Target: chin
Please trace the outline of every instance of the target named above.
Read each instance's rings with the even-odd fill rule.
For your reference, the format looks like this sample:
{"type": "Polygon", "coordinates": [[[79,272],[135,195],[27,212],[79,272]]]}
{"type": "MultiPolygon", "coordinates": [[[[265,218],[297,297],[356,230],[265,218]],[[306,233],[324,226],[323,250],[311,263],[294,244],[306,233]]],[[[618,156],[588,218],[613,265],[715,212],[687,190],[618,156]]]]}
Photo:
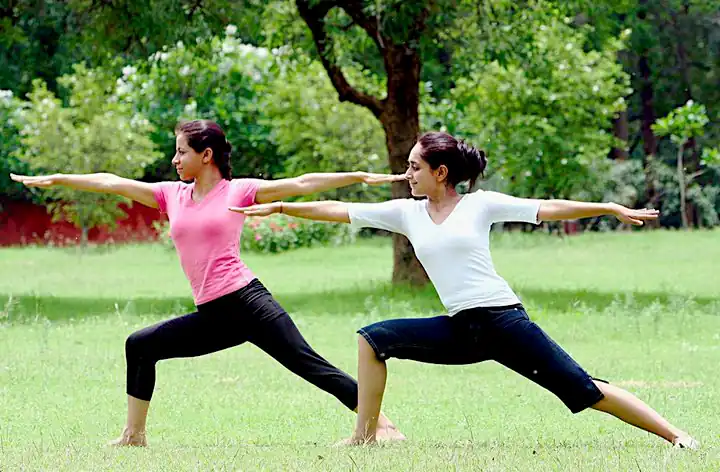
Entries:
{"type": "Polygon", "coordinates": [[[411,186],[410,191],[412,196],[415,197],[422,197],[426,195],[418,190],[412,187],[411,186]]]}

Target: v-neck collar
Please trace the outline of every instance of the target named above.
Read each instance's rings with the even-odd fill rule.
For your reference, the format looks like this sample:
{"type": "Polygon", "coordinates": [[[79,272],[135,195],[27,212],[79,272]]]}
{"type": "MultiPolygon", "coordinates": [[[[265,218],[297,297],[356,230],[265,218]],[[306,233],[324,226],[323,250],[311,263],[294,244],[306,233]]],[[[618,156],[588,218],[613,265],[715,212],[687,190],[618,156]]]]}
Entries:
{"type": "Polygon", "coordinates": [[[430,221],[434,226],[439,227],[443,226],[451,217],[455,213],[457,209],[466,198],[467,194],[464,194],[457,202],[453,208],[447,216],[441,222],[437,223],[433,220],[429,210],[429,199],[425,200],[424,211],[425,215],[427,216],[430,221]]]}
{"type": "Polygon", "coordinates": [[[216,183],[208,193],[199,201],[195,201],[193,197],[195,186],[195,182],[191,183],[190,196],[190,201],[191,205],[197,206],[202,205],[220,189],[224,187],[224,182],[230,182],[225,179],[221,179],[218,183],[216,183]]]}

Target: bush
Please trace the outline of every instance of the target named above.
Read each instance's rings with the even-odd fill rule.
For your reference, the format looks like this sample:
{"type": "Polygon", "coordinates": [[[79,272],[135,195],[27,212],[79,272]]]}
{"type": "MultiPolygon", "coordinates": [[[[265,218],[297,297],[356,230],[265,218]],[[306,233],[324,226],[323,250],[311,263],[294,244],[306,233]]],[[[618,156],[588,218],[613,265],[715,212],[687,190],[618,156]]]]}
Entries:
{"type": "Polygon", "coordinates": [[[283,215],[276,214],[265,218],[248,218],[244,227],[241,240],[241,246],[244,251],[254,251],[268,253],[277,253],[297,248],[324,245],[335,246],[354,242],[357,232],[348,224],[320,222],[294,218],[283,215]]]}
{"type": "MultiPolygon", "coordinates": [[[[269,253],[278,253],[298,248],[322,245],[336,246],[353,242],[356,238],[358,232],[348,224],[319,222],[301,219],[297,219],[283,215],[276,214],[268,217],[260,218],[250,217],[246,220],[241,237],[241,250],[246,251],[269,253]]],[[[173,247],[169,231],[169,223],[165,221],[156,221],[152,226],[158,233],[160,241],[169,248],[173,247]]]]}

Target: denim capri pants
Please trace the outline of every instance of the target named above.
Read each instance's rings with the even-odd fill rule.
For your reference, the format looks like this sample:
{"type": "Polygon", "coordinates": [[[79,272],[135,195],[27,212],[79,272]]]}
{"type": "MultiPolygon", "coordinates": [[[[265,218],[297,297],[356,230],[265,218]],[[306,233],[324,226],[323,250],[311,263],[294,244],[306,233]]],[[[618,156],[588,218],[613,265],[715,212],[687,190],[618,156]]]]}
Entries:
{"type": "Polygon", "coordinates": [[[493,360],[516,372],[555,394],[573,413],[577,413],[595,404],[604,397],[589,375],[556,343],[536,324],[530,320],[521,304],[502,307],[481,307],[468,309],[451,316],[447,315],[428,318],[416,318],[396,319],[378,322],[358,330],[373,349],[379,360],[396,358],[436,364],[456,365],[477,363],[488,360],[493,360]]]}

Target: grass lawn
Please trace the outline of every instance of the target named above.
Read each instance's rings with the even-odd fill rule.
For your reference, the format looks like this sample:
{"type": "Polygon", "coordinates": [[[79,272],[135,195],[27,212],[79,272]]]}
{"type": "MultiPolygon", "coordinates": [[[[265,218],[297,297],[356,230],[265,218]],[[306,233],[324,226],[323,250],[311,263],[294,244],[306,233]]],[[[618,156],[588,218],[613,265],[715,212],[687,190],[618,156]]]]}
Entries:
{"type": "MultiPolygon", "coordinates": [[[[391,359],[384,410],[411,439],[403,444],[366,448],[334,448],[330,445],[351,433],[354,416],[333,398],[292,375],[250,344],[200,358],[172,360],[158,364],[158,381],[149,420],[149,449],[108,449],[103,444],[120,432],[125,412],[123,341],[131,332],[157,320],[193,310],[189,290],[174,253],[156,245],[93,249],[82,255],[73,249],[21,248],[0,251],[0,471],[31,470],[419,470],[644,470],[718,470],[720,459],[720,380],[714,371],[720,363],[720,289],[716,281],[720,259],[720,232],[595,234],[562,239],[540,235],[494,235],[493,253],[497,269],[519,293],[532,317],[591,373],[632,391],[703,443],[699,452],[672,449],[661,440],[591,410],[573,417],[553,395],[494,363],[458,367],[428,365],[391,359]]],[[[392,250],[386,241],[373,240],[342,248],[301,250],[283,255],[247,255],[246,261],[294,318],[304,335],[322,356],[354,375],[357,327],[390,317],[427,316],[442,311],[432,288],[416,291],[388,286],[392,250]]]]}

